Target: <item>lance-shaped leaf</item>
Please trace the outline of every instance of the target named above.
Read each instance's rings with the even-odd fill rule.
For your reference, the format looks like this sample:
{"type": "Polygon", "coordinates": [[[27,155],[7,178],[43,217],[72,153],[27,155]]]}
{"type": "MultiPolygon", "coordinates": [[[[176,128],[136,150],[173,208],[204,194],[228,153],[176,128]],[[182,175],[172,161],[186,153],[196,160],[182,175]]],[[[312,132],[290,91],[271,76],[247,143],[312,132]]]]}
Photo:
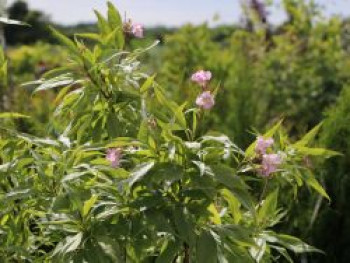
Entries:
{"type": "Polygon", "coordinates": [[[204,262],[210,263],[208,262],[213,263],[217,262],[217,247],[215,239],[213,237],[210,232],[206,231],[202,231],[197,240],[196,252],[197,258],[197,262],[201,262],[206,263],[204,262]]]}
{"type": "Polygon", "coordinates": [[[136,182],[140,180],[152,169],[154,165],[154,161],[150,161],[152,162],[143,163],[139,165],[131,172],[130,176],[131,176],[129,180],[129,186],[132,187],[136,182]]]}
{"type": "Polygon", "coordinates": [[[211,167],[215,175],[214,177],[217,181],[223,185],[234,194],[234,195],[242,204],[242,205],[253,213],[255,213],[254,202],[253,204],[253,199],[248,190],[248,186],[244,183],[244,181],[235,174],[235,170],[227,166],[223,165],[216,165],[211,167]]]}

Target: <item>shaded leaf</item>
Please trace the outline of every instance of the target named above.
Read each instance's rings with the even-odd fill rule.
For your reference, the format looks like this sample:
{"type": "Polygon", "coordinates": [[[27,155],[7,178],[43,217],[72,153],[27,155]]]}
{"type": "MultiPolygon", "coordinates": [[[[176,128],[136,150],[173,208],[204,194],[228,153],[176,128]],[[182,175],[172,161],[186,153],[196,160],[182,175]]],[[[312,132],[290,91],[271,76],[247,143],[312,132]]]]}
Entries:
{"type": "Polygon", "coordinates": [[[203,231],[200,235],[197,240],[196,252],[197,258],[197,262],[206,263],[213,263],[217,262],[217,246],[215,241],[213,237],[210,233],[211,232],[203,231]]]}

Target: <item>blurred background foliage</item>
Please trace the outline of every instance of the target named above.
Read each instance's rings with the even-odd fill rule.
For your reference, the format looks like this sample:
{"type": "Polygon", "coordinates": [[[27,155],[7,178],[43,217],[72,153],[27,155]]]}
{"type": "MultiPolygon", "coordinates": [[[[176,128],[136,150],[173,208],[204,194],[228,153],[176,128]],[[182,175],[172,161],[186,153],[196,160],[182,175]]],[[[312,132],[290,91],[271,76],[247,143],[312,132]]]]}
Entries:
{"type": "MultiPolygon", "coordinates": [[[[239,146],[245,147],[253,141],[255,129],[261,130],[283,117],[285,129],[296,138],[322,121],[325,121],[317,142],[326,147],[343,153],[342,157],[332,159],[323,164],[318,171],[332,200],[330,203],[306,191],[298,193],[301,204],[296,207],[290,207],[291,215],[280,228],[303,237],[308,242],[325,251],[326,255],[312,255],[303,262],[350,262],[350,124],[350,71],[349,36],[350,20],[335,17],[327,18],[322,15],[322,11],[313,1],[291,0],[282,1],[288,19],[281,25],[271,25],[264,4],[255,0],[250,0],[243,6],[244,16],[240,24],[211,28],[206,24],[198,26],[186,25],[180,28],[167,28],[163,27],[147,29],[146,40],[128,43],[133,47],[144,46],[158,38],[160,44],[147,55],[145,68],[149,73],[158,72],[157,80],[167,91],[169,95],[179,98],[194,98],[199,89],[189,81],[191,73],[198,69],[212,70],[214,78],[212,84],[220,90],[217,97],[217,106],[206,122],[207,128],[214,127],[231,136],[239,146]]],[[[17,129],[34,134],[43,135],[46,128],[43,124],[49,122],[49,114],[55,105],[54,94],[48,91],[36,94],[31,98],[31,90],[20,85],[25,82],[37,79],[46,71],[54,68],[67,59],[67,54],[48,33],[48,25],[52,24],[44,13],[34,10],[30,10],[24,1],[16,1],[8,9],[9,18],[27,22],[31,27],[6,26],[5,33],[7,42],[8,72],[1,71],[0,74],[8,74],[9,89],[5,90],[5,84],[0,86],[1,110],[19,112],[33,116],[27,119],[12,120],[17,129]]],[[[81,24],[74,26],[54,26],[73,38],[75,32],[96,32],[96,24],[81,24]]],[[[316,165],[309,160],[310,165],[316,165]]]]}

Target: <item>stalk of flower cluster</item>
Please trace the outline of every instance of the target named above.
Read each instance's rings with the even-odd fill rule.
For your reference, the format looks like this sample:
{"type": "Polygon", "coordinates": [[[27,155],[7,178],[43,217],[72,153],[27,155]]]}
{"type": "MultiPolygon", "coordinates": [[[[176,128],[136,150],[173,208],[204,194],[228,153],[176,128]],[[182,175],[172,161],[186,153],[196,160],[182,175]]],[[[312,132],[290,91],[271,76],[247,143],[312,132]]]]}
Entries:
{"type": "Polygon", "coordinates": [[[264,179],[263,188],[259,198],[258,207],[261,207],[263,199],[266,193],[268,185],[268,179],[266,176],[264,179]]]}
{"type": "Polygon", "coordinates": [[[259,156],[259,160],[261,161],[261,168],[258,170],[260,173],[264,178],[264,182],[262,191],[260,195],[258,206],[260,207],[267,190],[269,176],[277,170],[278,166],[282,163],[282,159],[280,155],[281,154],[268,154],[266,150],[272,146],[274,142],[273,138],[265,138],[261,136],[258,136],[257,139],[255,149],[256,154],[259,156]]]}

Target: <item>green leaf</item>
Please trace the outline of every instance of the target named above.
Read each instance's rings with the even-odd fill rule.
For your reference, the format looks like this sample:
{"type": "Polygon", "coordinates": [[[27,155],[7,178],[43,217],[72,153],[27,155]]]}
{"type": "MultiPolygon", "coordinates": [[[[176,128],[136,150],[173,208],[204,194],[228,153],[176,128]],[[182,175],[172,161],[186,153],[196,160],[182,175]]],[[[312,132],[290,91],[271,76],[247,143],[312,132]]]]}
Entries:
{"type": "Polygon", "coordinates": [[[248,186],[244,183],[242,179],[237,176],[235,170],[227,166],[223,165],[217,165],[211,167],[215,175],[214,178],[219,182],[224,185],[227,189],[231,191],[234,195],[242,204],[242,205],[253,213],[255,213],[255,210],[253,200],[248,190],[248,186]]]}
{"type": "Polygon", "coordinates": [[[13,165],[13,164],[12,162],[8,162],[8,163],[1,164],[0,167],[0,172],[7,172],[9,168],[10,169],[13,165]]]}
{"type": "Polygon", "coordinates": [[[160,163],[156,164],[152,170],[152,172],[150,175],[149,179],[155,182],[162,182],[166,181],[171,182],[176,181],[182,178],[183,176],[183,167],[179,165],[174,163],[170,163],[166,162],[167,163],[160,163]]]}
{"type": "Polygon", "coordinates": [[[147,78],[145,82],[143,84],[140,89],[141,94],[145,93],[147,91],[151,88],[155,78],[156,74],[153,75],[147,78]]]}
{"type": "Polygon", "coordinates": [[[87,174],[88,172],[89,171],[84,171],[82,172],[76,172],[70,173],[64,176],[61,182],[67,182],[73,180],[74,180],[81,177],[82,176],[87,174]]]}
{"type": "Polygon", "coordinates": [[[96,202],[98,198],[98,196],[96,195],[92,195],[90,199],[84,202],[83,211],[83,217],[86,217],[96,202]]]}
{"type": "Polygon", "coordinates": [[[114,148],[130,146],[140,146],[143,144],[138,141],[132,138],[126,137],[118,137],[111,142],[106,145],[106,148],[114,148]]]}
{"type": "Polygon", "coordinates": [[[312,129],[305,135],[304,134],[303,138],[294,144],[296,146],[305,146],[311,142],[316,136],[322,126],[323,122],[321,122],[312,129]]]}
{"type": "Polygon", "coordinates": [[[213,223],[217,225],[221,224],[221,219],[220,215],[217,210],[217,209],[214,204],[215,203],[211,203],[208,207],[207,209],[211,214],[210,219],[213,223]]]}
{"type": "Polygon", "coordinates": [[[334,151],[322,148],[311,148],[303,146],[301,146],[295,145],[291,147],[294,147],[300,154],[304,155],[319,156],[323,156],[327,158],[330,157],[342,155],[341,153],[334,151]]]}
{"type": "Polygon", "coordinates": [[[221,192],[221,193],[226,201],[227,201],[231,214],[233,217],[234,223],[237,224],[241,221],[242,217],[242,214],[240,210],[241,203],[239,201],[229,190],[225,189],[224,188],[221,192]]]}
{"type": "Polygon", "coordinates": [[[123,25],[121,17],[119,12],[112,3],[108,1],[107,3],[108,7],[108,22],[110,26],[110,28],[115,29],[113,28],[118,28],[122,29],[122,25],[123,25]]]}
{"type": "Polygon", "coordinates": [[[140,125],[137,137],[138,140],[144,143],[147,143],[148,141],[149,132],[149,128],[147,127],[149,127],[147,119],[144,119],[140,124],[140,125]]]}
{"type": "Polygon", "coordinates": [[[184,108],[185,108],[187,103],[185,101],[185,103],[175,109],[175,111],[173,111],[176,118],[183,129],[186,129],[187,125],[186,120],[184,113],[183,114],[184,108]]]}
{"type": "Polygon", "coordinates": [[[280,254],[290,263],[294,263],[294,262],[290,256],[285,248],[277,246],[270,245],[270,247],[276,250],[280,254]]]}
{"type": "Polygon", "coordinates": [[[277,208],[278,196],[278,190],[275,190],[267,196],[259,210],[258,214],[258,218],[261,222],[262,221],[267,218],[269,218],[275,214],[277,208]]]}
{"type": "Polygon", "coordinates": [[[263,137],[266,138],[272,137],[277,131],[280,127],[283,122],[283,119],[282,119],[279,121],[271,128],[266,132],[264,133],[263,137]]]}
{"type": "Polygon", "coordinates": [[[309,245],[297,238],[289,235],[281,234],[275,234],[272,236],[276,237],[276,238],[275,242],[280,244],[286,248],[293,251],[295,253],[303,253],[314,252],[323,253],[322,251],[313,247],[309,245]]]}
{"type": "Polygon", "coordinates": [[[129,180],[129,184],[130,188],[132,186],[150,171],[153,167],[155,163],[153,162],[155,161],[150,161],[152,162],[143,163],[139,165],[131,172],[130,176],[131,176],[129,180]]]}
{"type": "Polygon", "coordinates": [[[102,34],[102,35],[106,36],[107,35],[111,32],[111,30],[107,21],[97,10],[94,10],[96,16],[98,20],[98,27],[102,34]]]}
{"type": "Polygon", "coordinates": [[[76,84],[80,81],[76,81],[68,74],[64,75],[62,75],[51,79],[49,80],[42,80],[40,84],[34,91],[34,93],[38,93],[37,92],[65,86],[70,86],[74,84],[76,84]]]}
{"type": "Polygon", "coordinates": [[[173,263],[175,258],[179,253],[180,249],[182,248],[181,243],[177,241],[169,240],[171,241],[166,242],[161,251],[159,255],[156,260],[156,263],[173,263]]]}
{"type": "Polygon", "coordinates": [[[197,261],[195,262],[208,263],[213,263],[217,262],[217,245],[214,238],[213,237],[210,233],[211,232],[203,231],[200,235],[197,240],[197,250],[196,248],[197,261]]]}
{"type": "Polygon", "coordinates": [[[121,128],[122,126],[118,118],[118,117],[117,113],[110,112],[108,115],[108,118],[106,124],[108,133],[110,138],[114,138],[118,136],[121,132],[121,128]]]}
{"type": "Polygon", "coordinates": [[[298,238],[287,235],[280,235],[278,236],[281,243],[282,244],[286,246],[289,249],[296,253],[305,253],[312,252],[323,253],[322,251],[314,247],[307,244],[299,239],[298,238]]]}
{"type": "Polygon", "coordinates": [[[309,173],[302,173],[302,177],[306,184],[313,188],[315,190],[321,195],[330,201],[330,197],[329,196],[326,192],[322,186],[317,180],[311,172],[309,173]]]}
{"type": "Polygon", "coordinates": [[[74,54],[78,56],[80,56],[80,53],[77,47],[74,42],[67,37],[62,34],[58,31],[52,27],[51,26],[49,27],[54,37],[65,46],[74,54]]]}
{"type": "Polygon", "coordinates": [[[266,240],[258,237],[259,238],[255,238],[256,244],[256,246],[251,247],[249,250],[249,251],[251,255],[257,263],[259,263],[263,257],[266,251],[267,247],[266,240]]]}
{"type": "Polygon", "coordinates": [[[123,28],[123,23],[119,12],[111,2],[109,2],[107,3],[108,7],[108,21],[109,25],[112,30],[116,30],[115,33],[115,37],[118,48],[121,49],[124,47],[125,42],[123,28]]]}
{"type": "Polygon", "coordinates": [[[99,34],[93,33],[79,33],[75,34],[76,36],[84,38],[93,40],[97,41],[101,41],[101,36],[99,34]]]}
{"type": "Polygon", "coordinates": [[[253,229],[245,227],[242,225],[237,225],[232,224],[228,225],[218,225],[213,227],[213,228],[222,238],[223,239],[228,239],[237,244],[240,246],[247,247],[256,246],[255,242],[252,238],[253,234],[252,231],[254,231],[253,229]]]}
{"type": "Polygon", "coordinates": [[[186,208],[176,207],[174,214],[174,218],[176,229],[180,236],[182,240],[183,241],[187,243],[191,246],[193,241],[194,233],[193,234],[194,227],[193,223],[190,219],[187,212],[186,208]]]}
{"type": "Polygon", "coordinates": [[[111,262],[118,263],[122,263],[123,261],[121,257],[122,253],[121,253],[119,244],[113,239],[110,237],[103,235],[105,236],[100,236],[100,235],[96,237],[97,242],[101,249],[104,253],[107,256],[112,260],[114,260],[111,262]]]}
{"type": "Polygon", "coordinates": [[[180,106],[178,106],[175,102],[168,99],[164,96],[163,92],[159,87],[155,87],[154,90],[156,97],[160,104],[166,107],[174,116],[180,125],[184,130],[186,127],[186,120],[183,111],[186,105],[186,103],[180,106]]]}
{"type": "Polygon", "coordinates": [[[6,200],[15,200],[22,199],[26,198],[30,196],[32,192],[31,189],[17,189],[19,190],[14,190],[6,194],[5,197],[6,200]]]}
{"type": "Polygon", "coordinates": [[[53,252],[53,256],[58,255],[64,255],[70,252],[77,250],[80,245],[82,241],[83,235],[83,233],[79,232],[79,233],[73,236],[69,236],[64,239],[63,241],[58,244],[53,252]]]}
{"type": "Polygon", "coordinates": [[[12,112],[3,112],[5,113],[0,113],[0,119],[3,118],[30,118],[29,116],[18,113],[12,112]]]}

